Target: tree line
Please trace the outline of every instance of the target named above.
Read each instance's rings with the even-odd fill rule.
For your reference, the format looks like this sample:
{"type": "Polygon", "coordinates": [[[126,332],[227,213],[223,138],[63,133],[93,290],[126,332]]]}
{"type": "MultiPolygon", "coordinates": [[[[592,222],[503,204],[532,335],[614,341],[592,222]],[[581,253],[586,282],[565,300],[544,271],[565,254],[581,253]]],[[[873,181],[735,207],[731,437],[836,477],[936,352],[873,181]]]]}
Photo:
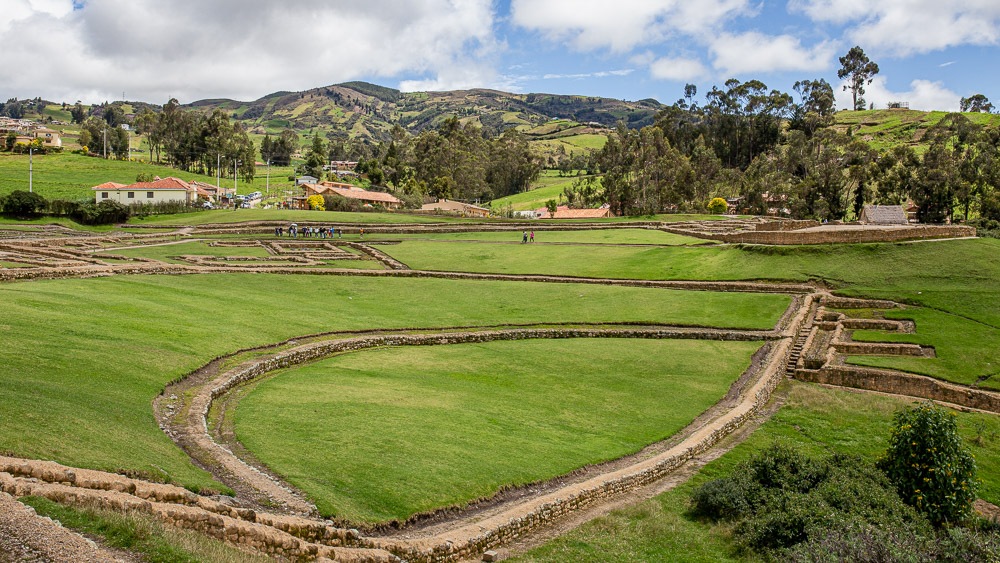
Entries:
{"type": "MultiPolygon", "coordinates": [[[[949,114],[928,131],[923,141],[929,145],[923,153],[907,145],[880,151],[848,131],[833,129],[834,91],[824,79],[796,81],[793,95],[770,89],[758,81],[741,82],[733,79],[707,93],[703,106],[695,102],[696,86],[687,85],[684,97],[661,112],[655,124],[635,131],[622,125],[608,135],[607,145],[595,154],[595,170],[603,174],[603,192],[593,190],[592,181],[581,179],[565,194],[571,204],[608,203],[616,214],[628,215],[683,211],[702,211],[710,198],[722,196],[737,201],[740,212],[840,221],[859,216],[864,204],[900,204],[913,201],[920,222],[941,223],[956,217],[967,221],[975,216],[1000,221],[1000,128],[974,123],[961,114],[949,114]]],[[[864,87],[879,70],[857,46],[840,60],[844,66],[838,76],[845,78],[856,108],[864,109],[864,87]]],[[[972,111],[989,111],[992,107],[983,95],[962,99],[963,107],[972,111]]]]}
{"type": "Polygon", "coordinates": [[[301,171],[318,178],[323,178],[323,165],[329,160],[358,160],[357,171],[366,175],[372,184],[390,187],[402,196],[458,199],[472,201],[486,201],[526,191],[538,176],[542,167],[541,159],[534,154],[525,136],[512,128],[497,136],[491,136],[488,131],[471,122],[463,124],[456,116],[445,119],[437,129],[428,129],[413,137],[397,125],[392,131],[389,140],[375,144],[357,140],[352,141],[336,140],[329,142],[315,135],[305,155],[306,161],[301,171]]]}

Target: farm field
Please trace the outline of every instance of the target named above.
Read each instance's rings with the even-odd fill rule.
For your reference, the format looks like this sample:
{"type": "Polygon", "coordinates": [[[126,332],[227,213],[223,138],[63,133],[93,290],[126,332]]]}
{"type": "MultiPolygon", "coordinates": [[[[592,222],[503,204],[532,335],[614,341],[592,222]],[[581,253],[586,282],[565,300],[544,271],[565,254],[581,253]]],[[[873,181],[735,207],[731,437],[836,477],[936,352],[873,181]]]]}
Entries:
{"type": "MultiPolygon", "coordinates": [[[[844,309],[853,316],[915,320],[914,334],[854,330],[854,340],[915,343],[935,348],[936,357],[847,356],[849,363],[886,367],[996,391],[1000,369],[997,253],[1000,241],[984,239],[912,243],[774,247],[729,245],[608,221],[607,228],[567,231],[536,230],[535,244],[519,244],[521,231],[493,231],[477,222],[450,220],[449,225],[469,232],[396,234],[392,225],[441,219],[403,215],[240,210],[203,212],[145,220],[164,229],[127,228],[153,237],[93,236],[59,242],[63,230],[13,224],[0,261],[3,349],[0,353],[0,453],[114,472],[247,498],[243,488],[163,431],[162,401],[177,392],[182,409],[203,387],[174,387],[177,381],[221,356],[243,351],[218,363],[219,377],[244,365],[334,342],[372,339],[373,344],[312,356],[234,387],[207,411],[207,433],[239,442],[234,450],[288,483],[322,516],[397,539],[424,530],[407,518],[434,513],[433,522],[462,522],[480,508],[461,508],[474,501],[506,503],[493,497],[534,490],[605,461],[632,463],[627,456],[651,444],[677,443],[740,397],[730,386],[751,365],[762,365],[765,352],[801,337],[793,314],[831,290],[840,295],[893,300],[907,305],[898,309],[844,309]],[[200,234],[198,225],[258,220],[311,222],[328,214],[330,223],[371,225],[389,232],[346,238],[379,260],[294,263],[253,244],[275,240],[266,226],[247,234],[200,234]],[[18,250],[40,248],[18,238],[35,232],[51,238],[51,257],[34,263],[18,250]],[[576,276],[581,283],[549,278],[499,281],[475,274],[576,276]],[[70,263],[67,279],[44,279],[55,256],[70,263]],[[216,273],[175,256],[218,258],[206,264],[244,273],[216,273]],[[148,260],[101,264],[90,252],[148,260]],[[554,339],[543,332],[578,330],[577,337],[554,339]],[[362,265],[387,269],[369,272],[333,271],[362,265]],[[396,337],[422,339],[417,345],[389,344],[396,337]],[[264,266],[280,266],[285,274],[264,273],[264,266]]],[[[913,400],[828,389],[794,381],[779,388],[784,403],[758,431],[676,489],[583,526],[523,556],[530,561],[739,560],[726,527],[713,527],[684,515],[691,488],[724,472],[775,440],[803,445],[810,452],[848,451],[874,458],[884,448],[893,411],[913,400]]],[[[987,501],[1000,502],[1000,418],[966,412],[959,417],[962,435],[974,441],[987,501]]]]}
{"type": "Polygon", "coordinates": [[[346,354],[285,371],[263,382],[242,399],[236,411],[235,429],[241,442],[263,462],[315,499],[322,514],[356,522],[404,521],[412,515],[493,495],[501,486],[525,484],[569,473],[581,466],[620,457],[673,434],[718,400],[749,364],[749,359],[761,342],[673,341],[609,339],[536,340],[426,347],[381,349],[346,354]]]}

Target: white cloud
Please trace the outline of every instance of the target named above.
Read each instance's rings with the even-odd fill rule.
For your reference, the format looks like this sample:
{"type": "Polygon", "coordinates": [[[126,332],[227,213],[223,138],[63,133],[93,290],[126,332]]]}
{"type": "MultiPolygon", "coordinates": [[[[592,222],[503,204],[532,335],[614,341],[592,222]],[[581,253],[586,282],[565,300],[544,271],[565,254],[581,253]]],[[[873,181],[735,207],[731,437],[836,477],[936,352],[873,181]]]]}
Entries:
{"type": "Polygon", "coordinates": [[[490,80],[496,52],[501,48],[493,33],[495,16],[491,0],[343,0],[333,3],[323,0],[288,0],[281,2],[258,0],[89,0],[77,11],[72,0],[5,0],[0,16],[0,44],[5,45],[0,65],[0,88],[3,94],[96,102],[118,98],[124,90],[128,98],[158,101],[174,95],[183,102],[205,97],[231,97],[249,100],[279,89],[303,89],[367,76],[389,78],[407,74],[425,75],[429,81],[448,88],[490,80]]]}
{"type": "Polygon", "coordinates": [[[625,53],[641,45],[655,44],[675,34],[700,35],[731,18],[751,11],[749,0],[704,0],[697,2],[681,0],[618,0],[611,2],[604,0],[511,0],[511,20],[517,26],[540,33],[553,42],[567,42],[574,48],[581,51],[607,49],[615,53],[625,53]]]}
{"type": "Polygon", "coordinates": [[[709,73],[704,65],[698,59],[682,58],[661,58],[652,62],[649,66],[651,76],[656,79],[679,81],[694,81],[704,77],[709,73]]]}
{"type": "Polygon", "coordinates": [[[620,70],[603,71],[599,71],[587,73],[563,74],[546,74],[542,76],[542,79],[548,80],[557,79],[577,79],[596,78],[617,77],[626,76],[634,72],[634,69],[618,69],[620,70]]]}
{"type": "MultiPolygon", "coordinates": [[[[862,96],[868,104],[874,104],[875,109],[885,109],[890,102],[907,102],[911,109],[930,111],[958,111],[961,96],[947,88],[940,82],[918,79],[911,82],[909,91],[895,92],[889,90],[886,84],[886,77],[876,76],[871,84],[865,86],[866,93],[862,96]]],[[[851,92],[843,89],[846,81],[835,87],[835,95],[838,108],[846,109],[852,107],[851,92]]]]}
{"type": "Polygon", "coordinates": [[[716,38],[709,47],[715,68],[729,75],[764,72],[797,71],[819,71],[829,68],[835,54],[835,48],[830,42],[822,42],[810,48],[803,47],[799,39],[790,35],[769,36],[756,32],[749,32],[740,34],[723,33],[716,38]]]}
{"type": "Polygon", "coordinates": [[[847,35],[851,42],[862,46],[867,50],[879,51],[898,56],[929,52],[964,45],[997,45],[1000,41],[1000,3],[995,0],[880,0],[876,2],[868,0],[795,0],[789,5],[793,9],[802,12],[815,21],[839,24],[848,24],[847,35]]]}

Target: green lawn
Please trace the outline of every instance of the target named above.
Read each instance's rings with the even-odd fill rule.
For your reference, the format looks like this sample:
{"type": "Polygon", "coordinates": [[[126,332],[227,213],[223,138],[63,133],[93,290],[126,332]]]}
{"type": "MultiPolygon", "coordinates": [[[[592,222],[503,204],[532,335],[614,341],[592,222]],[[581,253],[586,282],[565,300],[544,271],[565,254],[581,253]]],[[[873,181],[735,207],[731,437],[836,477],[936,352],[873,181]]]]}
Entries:
{"type": "Polygon", "coordinates": [[[366,213],[276,209],[257,209],[223,210],[219,209],[174,215],[156,215],[143,218],[130,218],[130,224],[153,224],[169,226],[177,226],[200,225],[218,223],[234,223],[250,221],[286,221],[348,223],[431,223],[456,222],[461,220],[444,216],[431,216],[401,213],[366,213]]]}
{"type": "MultiPolygon", "coordinates": [[[[680,235],[654,229],[622,228],[617,229],[566,231],[550,231],[534,230],[536,243],[554,242],[616,245],[699,245],[714,244],[713,241],[680,235]]],[[[372,236],[372,240],[400,240],[415,239],[445,241],[472,241],[520,243],[522,238],[522,230],[502,231],[452,233],[438,234],[377,234],[372,236]]],[[[441,249],[445,252],[448,247],[441,249]]]]}
{"type": "Polygon", "coordinates": [[[491,206],[495,209],[510,204],[514,210],[530,210],[544,208],[548,200],[552,199],[561,204],[565,204],[563,193],[564,188],[571,187],[576,180],[577,176],[559,176],[556,171],[547,170],[534,184],[529,191],[496,199],[491,202],[491,206]]]}
{"type": "Polygon", "coordinates": [[[1000,342],[1000,329],[953,314],[931,309],[918,308],[901,311],[887,311],[885,317],[912,319],[916,321],[917,329],[915,334],[901,334],[872,331],[855,331],[853,339],[863,341],[902,342],[935,346],[936,359],[906,357],[851,357],[850,362],[862,365],[893,368],[958,382],[967,385],[975,383],[981,377],[990,377],[980,384],[984,387],[1000,390],[1000,347],[982,345],[987,342],[1000,342]]]}
{"type": "Polygon", "coordinates": [[[238,439],[263,462],[313,497],[323,514],[358,521],[404,520],[410,515],[491,495],[504,486],[522,484],[565,474],[581,466],[627,455],[676,432],[717,401],[749,364],[749,358],[761,343],[738,342],[572,339],[382,349],[344,355],[283,372],[259,385],[240,403],[235,413],[238,439]]]}
{"type": "MultiPolygon", "coordinates": [[[[650,500],[594,520],[514,560],[537,562],[626,562],[671,561],[703,562],[744,560],[735,553],[726,528],[696,521],[685,514],[691,492],[702,483],[730,474],[735,467],[754,453],[776,441],[794,445],[810,455],[826,455],[837,452],[874,458],[881,455],[887,445],[893,413],[912,403],[903,399],[831,389],[795,382],[788,382],[791,392],[788,401],[771,419],[735,449],[704,467],[695,477],[674,489],[650,500]]],[[[957,413],[960,432],[975,455],[982,484],[980,496],[993,503],[1000,503],[1000,417],[975,413],[957,413]]]]}
{"type": "Polygon", "coordinates": [[[368,278],[264,275],[259,274],[203,275],[182,276],[122,276],[106,278],[23,282],[0,285],[4,314],[0,319],[0,375],[1,451],[32,458],[52,459],[71,465],[110,470],[121,468],[141,471],[190,486],[214,486],[210,475],[199,469],[159,430],[149,404],[168,382],[221,354],[306,334],[333,330],[600,321],[692,323],[725,327],[767,328],[774,324],[790,301],[785,296],[676,291],[587,285],[461,281],[437,279],[368,278]]]}

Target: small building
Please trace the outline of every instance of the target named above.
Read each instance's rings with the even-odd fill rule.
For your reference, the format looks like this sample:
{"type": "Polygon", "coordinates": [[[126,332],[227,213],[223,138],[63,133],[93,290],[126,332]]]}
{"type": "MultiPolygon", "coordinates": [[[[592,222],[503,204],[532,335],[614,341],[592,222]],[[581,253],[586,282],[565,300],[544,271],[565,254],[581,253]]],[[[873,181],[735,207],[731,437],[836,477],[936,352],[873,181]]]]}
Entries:
{"type": "Polygon", "coordinates": [[[909,223],[906,211],[902,205],[865,205],[859,218],[859,222],[863,224],[876,225],[908,225],[909,223]]]}
{"type": "Polygon", "coordinates": [[[198,196],[203,198],[213,203],[226,203],[231,202],[235,191],[231,188],[220,187],[215,185],[199,181],[189,182],[197,191],[198,196]]]}
{"type": "Polygon", "coordinates": [[[611,216],[610,207],[606,204],[598,208],[584,209],[569,208],[568,206],[558,206],[554,214],[550,214],[547,208],[540,208],[535,211],[540,219],[583,219],[606,218],[611,216]]]}
{"type": "Polygon", "coordinates": [[[467,217],[488,217],[490,214],[490,210],[486,208],[467,203],[445,199],[439,199],[438,202],[425,204],[421,207],[420,211],[429,212],[435,212],[452,213],[467,217]]]}
{"type": "Polygon", "coordinates": [[[192,204],[198,199],[198,191],[196,187],[178,178],[170,177],[162,179],[158,178],[151,182],[140,182],[126,185],[109,182],[91,188],[95,193],[95,201],[99,203],[105,200],[113,200],[126,205],[156,203],[171,201],[192,204]]]}
{"type": "Polygon", "coordinates": [[[47,147],[58,148],[63,146],[59,132],[48,128],[39,128],[34,131],[34,138],[42,140],[43,144],[47,147]]]}
{"type": "Polygon", "coordinates": [[[300,177],[296,178],[295,182],[296,186],[310,184],[317,184],[319,181],[319,179],[309,175],[305,175],[300,177]]]}
{"type": "Polygon", "coordinates": [[[362,202],[364,204],[373,206],[377,205],[389,209],[397,209],[402,206],[402,201],[388,193],[367,190],[357,187],[351,184],[325,181],[319,184],[311,183],[302,185],[304,191],[300,206],[302,206],[307,198],[314,195],[334,195],[362,202]]]}

